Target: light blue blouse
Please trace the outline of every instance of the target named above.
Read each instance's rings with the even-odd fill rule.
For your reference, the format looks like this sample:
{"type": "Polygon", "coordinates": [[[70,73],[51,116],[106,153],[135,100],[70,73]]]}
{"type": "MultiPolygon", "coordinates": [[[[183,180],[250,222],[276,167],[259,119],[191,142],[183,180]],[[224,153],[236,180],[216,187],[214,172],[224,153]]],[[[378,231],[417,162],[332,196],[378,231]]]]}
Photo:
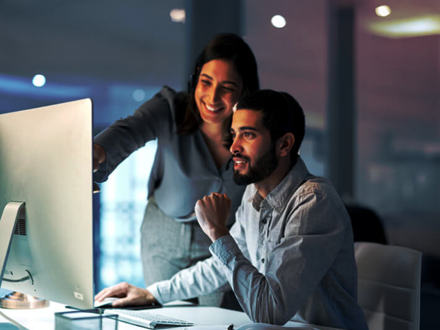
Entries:
{"type": "Polygon", "coordinates": [[[158,205],[165,214],[179,221],[188,221],[195,220],[193,213],[194,206],[197,200],[213,192],[225,193],[232,199],[231,222],[236,209],[240,203],[245,187],[236,185],[233,181],[233,170],[232,161],[228,162],[218,169],[200,130],[187,135],[177,135],[176,119],[176,111],[184,109],[177,109],[176,100],[176,92],[170,88],[165,86],[162,90],[151,99],[139,107],[132,116],[117,121],[98,135],[96,137],[94,142],[102,146],[106,152],[106,161],[94,175],[95,181],[100,182],[105,181],[110,173],[126,158],[133,152],[142,147],[149,141],[157,139],[157,151],[148,184],[149,197],[153,195],[158,205]]]}

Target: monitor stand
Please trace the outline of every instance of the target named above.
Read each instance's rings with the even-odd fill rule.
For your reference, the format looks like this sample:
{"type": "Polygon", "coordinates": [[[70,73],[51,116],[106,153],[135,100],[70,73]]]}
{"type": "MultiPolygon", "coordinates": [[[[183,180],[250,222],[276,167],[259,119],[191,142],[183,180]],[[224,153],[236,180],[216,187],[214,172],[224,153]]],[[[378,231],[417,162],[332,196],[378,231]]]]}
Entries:
{"type": "Polygon", "coordinates": [[[8,309],[34,309],[48,307],[49,305],[49,301],[44,299],[25,294],[18,292],[14,291],[6,296],[0,299],[0,307],[8,309]]]}
{"type": "MultiPolygon", "coordinates": [[[[8,202],[4,209],[0,221],[0,286],[3,279],[4,272],[6,265],[10,247],[16,224],[19,218],[24,218],[25,212],[24,202],[8,202]]],[[[48,301],[16,292],[13,292],[0,300],[0,307],[14,309],[26,309],[39,308],[48,306],[48,301]]]]}

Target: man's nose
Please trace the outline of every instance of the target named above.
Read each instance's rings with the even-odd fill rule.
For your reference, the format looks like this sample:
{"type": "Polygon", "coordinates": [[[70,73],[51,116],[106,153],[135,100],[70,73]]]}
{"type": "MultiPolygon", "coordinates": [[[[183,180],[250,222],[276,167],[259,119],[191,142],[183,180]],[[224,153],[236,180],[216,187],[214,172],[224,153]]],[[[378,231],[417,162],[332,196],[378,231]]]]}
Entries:
{"type": "Polygon", "coordinates": [[[239,153],[241,150],[241,146],[238,137],[236,137],[234,138],[229,150],[233,155],[239,153]]]}

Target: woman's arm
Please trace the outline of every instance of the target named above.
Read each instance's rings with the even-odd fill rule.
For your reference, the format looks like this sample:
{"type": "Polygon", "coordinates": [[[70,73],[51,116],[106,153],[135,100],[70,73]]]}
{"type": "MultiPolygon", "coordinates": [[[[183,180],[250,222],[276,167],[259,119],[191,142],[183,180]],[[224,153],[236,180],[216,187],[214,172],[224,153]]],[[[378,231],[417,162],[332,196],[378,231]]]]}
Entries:
{"type": "Polygon", "coordinates": [[[169,88],[165,87],[157,94],[138,108],[133,115],[117,121],[96,136],[94,140],[94,144],[99,146],[97,150],[94,146],[94,154],[96,150],[100,154],[94,155],[94,160],[96,159],[99,165],[94,176],[95,180],[99,182],[105,181],[110,173],[124,160],[133,152],[145,145],[145,143],[165,134],[170,134],[174,133],[174,117],[172,110],[174,100],[175,92],[169,88]]]}

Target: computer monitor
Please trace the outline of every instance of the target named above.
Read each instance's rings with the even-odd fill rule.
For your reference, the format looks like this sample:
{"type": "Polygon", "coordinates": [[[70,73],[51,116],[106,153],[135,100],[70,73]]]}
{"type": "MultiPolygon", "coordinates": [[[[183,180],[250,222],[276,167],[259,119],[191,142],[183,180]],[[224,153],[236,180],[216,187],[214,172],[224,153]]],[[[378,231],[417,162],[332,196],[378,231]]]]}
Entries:
{"type": "Polygon", "coordinates": [[[89,98],[70,102],[0,115],[0,214],[4,213],[0,225],[0,273],[1,287],[81,308],[91,308],[93,304],[93,228],[92,175],[92,103],[89,98]],[[15,233],[9,243],[7,229],[17,217],[25,220],[18,220],[15,226],[15,233]]]}

